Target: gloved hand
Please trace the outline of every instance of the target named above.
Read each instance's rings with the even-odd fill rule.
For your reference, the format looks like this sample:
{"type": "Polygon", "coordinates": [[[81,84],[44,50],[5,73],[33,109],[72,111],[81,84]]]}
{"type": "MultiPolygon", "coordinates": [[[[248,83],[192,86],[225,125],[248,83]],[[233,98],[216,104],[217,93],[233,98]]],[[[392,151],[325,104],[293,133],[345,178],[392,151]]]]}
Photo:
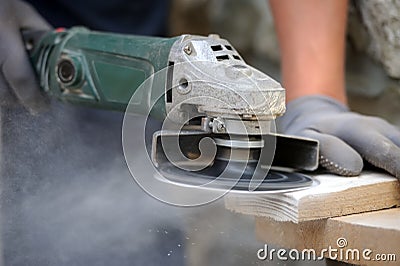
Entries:
{"type": "Polygon", "coordinates": [[[0,3],[0,106],[14,106],[19,103],[23,105],[31,112],[37,112],[45,106],[45,100],[40,92],[38,83],[28,58],[21,36],[21,30],[47,30],[51,29],[50,25],[28,4],[19,0],[1,0],[0,3]]]}
{"type": "Polygon", "coordinates": [[[376,117],[366,116],[351,112],[347,107],[333,99],[325,96],[305,96],[294,100],[287,105],[287,110],[285,115],[277,120],[277,125],[278,131],[282,133],[307,137],[319,140],[320,144],[320,165],[326,168],[330,172],[345,176],[351,176],[358,175],[361,171],[363,167],[363,158],[374,166],[381,168],[400,179],[400,131],[395,127],[384,120],[376,117]]]}

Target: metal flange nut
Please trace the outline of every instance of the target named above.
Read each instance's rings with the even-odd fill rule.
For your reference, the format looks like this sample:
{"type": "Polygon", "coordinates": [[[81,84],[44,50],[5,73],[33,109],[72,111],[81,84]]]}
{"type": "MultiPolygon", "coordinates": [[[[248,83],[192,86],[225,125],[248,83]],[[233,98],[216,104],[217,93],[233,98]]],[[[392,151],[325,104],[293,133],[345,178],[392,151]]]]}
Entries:
{"type": "Polygon", "coordinates": [[[226,130],[224,121],[220,118],[214,118],[212,124],[213,132],[225,132],[225,130],[226,130]]]}

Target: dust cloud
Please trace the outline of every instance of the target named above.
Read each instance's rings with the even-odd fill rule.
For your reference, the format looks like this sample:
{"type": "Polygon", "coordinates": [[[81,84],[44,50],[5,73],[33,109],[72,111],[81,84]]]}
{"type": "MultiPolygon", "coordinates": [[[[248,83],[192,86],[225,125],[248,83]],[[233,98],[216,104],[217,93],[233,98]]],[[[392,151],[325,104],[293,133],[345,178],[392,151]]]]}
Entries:
{"type": "Polygon", "coordinates": [[[181,212],[179,208],[166,205],[150,197],[141,190],[131,177],[124,160],[121,144],[122,113],[89,109],[53,102],[49,111],[33,116],[22,109],[2,109],[2,141],[1,206],[0,212],[3,261],[5,265],[134,265],[162,265],[167,255],[170,265],[183,265],[184,246],[168,256],[169,251],[183,241],[181,212]]]}
{"type": "MultiPolygon", "coordinates": [[[[153,198],[140,189],[131,176],[125,162],[121,143],[122,113],[90,109],[57,102],[53,102],[48,112],[33,116],[22,109],[1,109],[1,129],[2,143],[1,147],[0,204],[0,265],[189,265],[260,265],[255,252],[264,245],[255,239],[253,218],[224,210],[223,199],[203,207],[189,208],[179,208],[168,205],[153,198]]],[[[138,127],[138,133],[131,136],[140,146],[144,140],[140,138],[142,129],[138,127]]],[[[157,122],[152,127],[157,130],[157,122]]]]}

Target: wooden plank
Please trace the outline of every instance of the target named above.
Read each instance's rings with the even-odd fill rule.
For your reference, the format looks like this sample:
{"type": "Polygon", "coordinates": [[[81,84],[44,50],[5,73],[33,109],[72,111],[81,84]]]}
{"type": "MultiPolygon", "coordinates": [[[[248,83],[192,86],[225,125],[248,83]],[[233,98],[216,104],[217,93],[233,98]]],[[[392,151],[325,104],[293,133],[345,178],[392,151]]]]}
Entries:
{"type": "Polygon", "coordinates": [[[334,175],[315,175],[313,178],[317,184],[308,189],[280,194],[228,194],[225,198],[225,206],[230,210],[244,214],[263,217],[268,217],[278,221],[288,221],[297,222],[327,218],[376,210],[400,206],[400,185],[397,179],[389,175],[382,173],[366,172],[357,177],[341,177],[334,175]]]}
{"type": "MultiPolygon", "coordinates": [[[[385,210],[326,219],[302,222],[297,224],[292,222],[281,222],[266,218],[256,217],[256,232],[257,238],[269,244],[288,249],[295,249],[301,251],[304,249],[314,249],[319,256],[322,250],[330,247],[338,249],[337,256],[338,260],[359,265],[400,265],[400,208],[394,208],[385,210]],[[346,257],[347,250],[359,250],[359,258],[350,254],[346,257]],[[368,260],[362,256],[362,252],[367,249],[371,250],[371,254],[365,254],[372,260],[368,260]],[[347,244],[343,247],[339,246],[337,242],[339,238],[345,239],[347,244]],[[378,261],[378,253],[381,259],[386,257],[386,262],[378,261]],[[344,255],[341,258],[340,249],[344,255]]],[[[324,254],[326,258],[329,254],[324,254]]]]}

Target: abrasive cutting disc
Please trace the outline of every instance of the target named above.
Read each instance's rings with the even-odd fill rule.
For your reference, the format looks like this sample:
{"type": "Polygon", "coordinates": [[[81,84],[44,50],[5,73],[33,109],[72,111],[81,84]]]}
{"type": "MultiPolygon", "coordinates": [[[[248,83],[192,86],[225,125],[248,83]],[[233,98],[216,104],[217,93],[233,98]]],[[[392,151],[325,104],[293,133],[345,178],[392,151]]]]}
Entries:
{"type": "MultiPolygon", "coordinates": [[[[207,189],[212,189],[236,191],[268,192],[277,193],[307,188],[313,184],[313,180],[306,175],[297,172],[275,171],[268,171],[273,158],[268,155],[274,155],[267,152],[267,156],[262,156],[262,149],[265,148],[265,141],[259,136],[235,136],[223,136],[213,137],[217,150],[211,164],[207,163],[203,165],[203,169],[195,171],[188,166],[190,162],[183,160],[172,163],[168,160],[159,160],[157,168],[165,180],[183,186],[195,186],[207,189]]],[[[197,148],[199,141],[194,141],[194,138],[187,138],[188,142],[183,142],[182,149],[184,155],[188,158],[197,158],[201,155],[197,148]]]]}
{"type": "MultiPolygon", "coordinates": [[[[216,167],[210,167],[201,171],[195,171],[191,172],[182,170],[170,164],[166,164],[164,165],[160,165],[159,170],[161,175],[172,182],[185,185],[200,186],[207,184],[209,187],[217,189],[223,189],[237,191],[249,191],[250,180],[249,176],[245,173],[238,179],[234,172],[227,173],[222,176],[219,176],[221,170],[216,167]]],[[[261,192],[262,191],[277,191],[275,192],[297,189],[309,187],[313,184],[313,180],[309,177],[301,173],[278,171],[269,171],[263,180],[255,191],[261,192]]]]}

